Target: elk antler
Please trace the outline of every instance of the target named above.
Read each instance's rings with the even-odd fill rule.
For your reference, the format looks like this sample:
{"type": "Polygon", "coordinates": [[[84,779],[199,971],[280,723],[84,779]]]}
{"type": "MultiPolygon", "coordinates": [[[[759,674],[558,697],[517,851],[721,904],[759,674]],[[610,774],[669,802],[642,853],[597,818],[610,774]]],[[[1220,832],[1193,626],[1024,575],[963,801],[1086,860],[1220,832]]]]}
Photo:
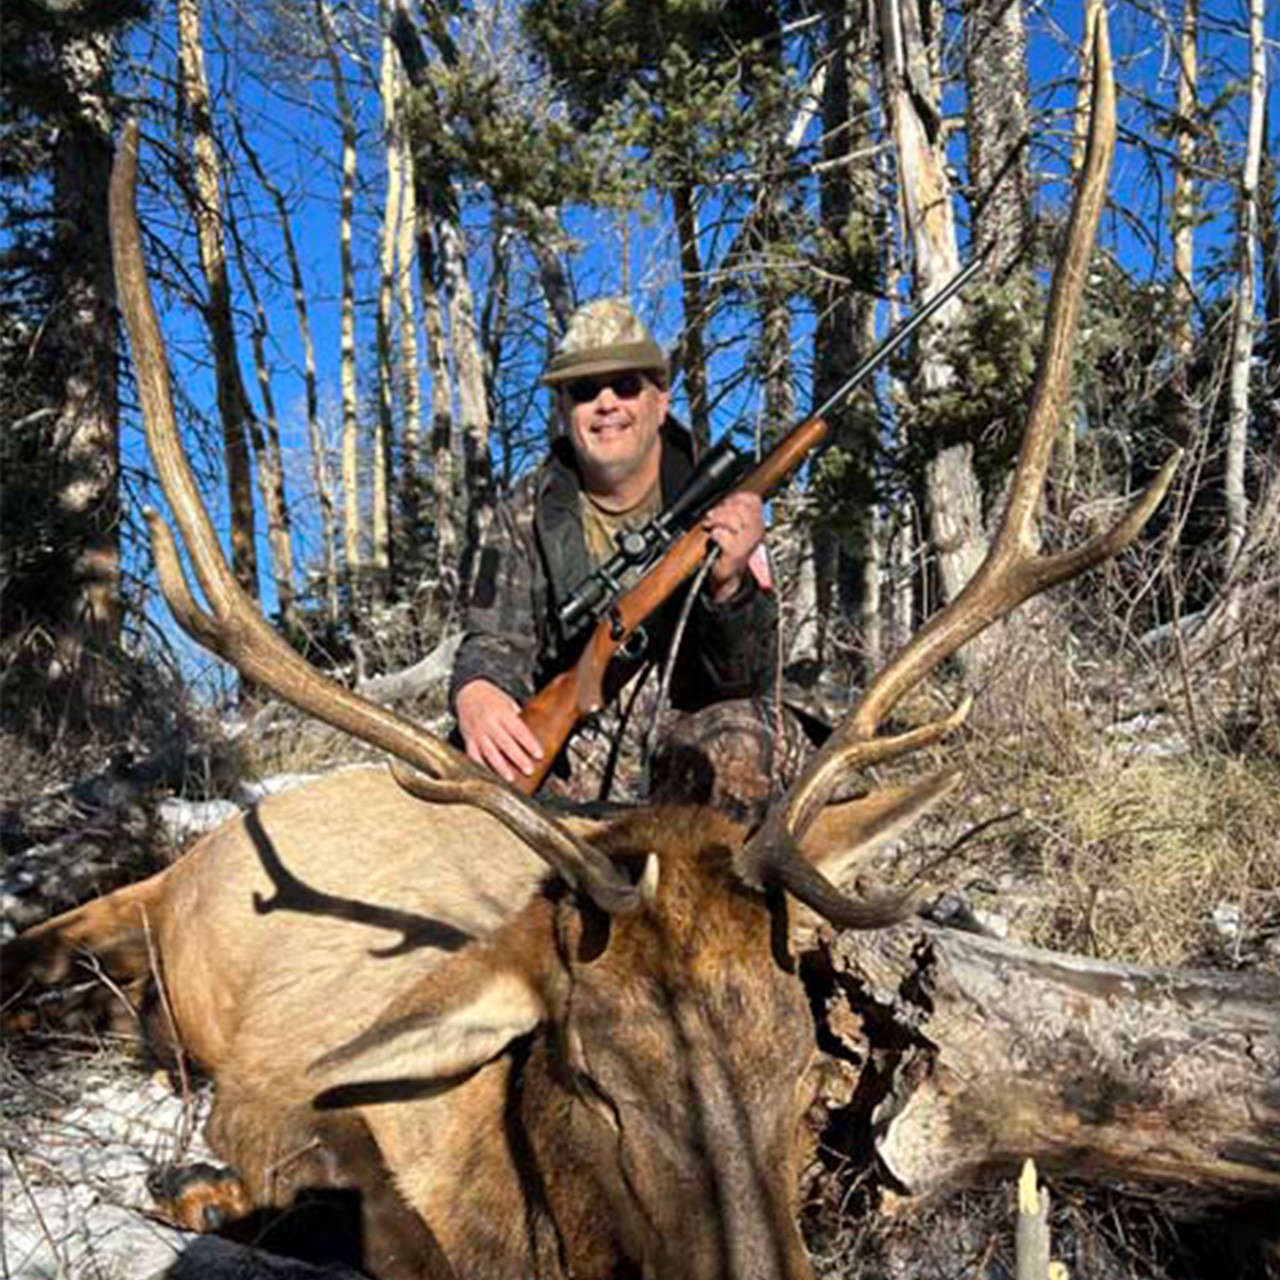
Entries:
{"type": "Polygon", "coordinates": [[[173,408],[170,374],[144,263],[135,209],[138,151],[138,124],[128,123],[113,168],[110,185],[110,225],[114,265],[122,314],[130,337],[147,438],[160,481],[209,609],[199,606],[186,579],[172,533],[153,510],[146,511],[162,592],[177,621],[196,641],[230,663],[248,679],[344,733],[387,752],[399,763],[395,775],[414,792],[436,801],[471,804],[498,818],[571,884],[584,890],[600,908],[616,913],[638,906],[638,892],[608,858],[549,817],[531,800],[413,722],[350,691],[313,668],[269,626],[229,570],[181,444],[173,408]]]}
{"type": "Polygon", "coordinates": [[[840,893],[799,852],[798,841],[830,798],[838,781],[855,769],[896,758],[938,740],[959,726],[968,714],[969,699],[950,717],[895,737],[875,738],[876,730],[904,695],[970,639],[1031,597],[1102,562],[1130,543],[1164,496],[1181,454],[1172,455],[1145,493],[1113,527],[1076,548],[1053,555],[1037,554],[1033,524],[1070,380],[1071,361],[1086,276],[1106,190],[1115,137],[1115,95],[1106,22],[1103,16],[1096,26],[1090,125],[1086,157],[1068,224],[1065,249],[1053,275],[1042,351],[1009,500],[999,532],[980,568],[953,601],[929,620],[876,676],[860,700],[774,807],[742,853],[740,870],[749,883],[781,885],[835,924],[854,925],[866,915],[866,906],[840,893]]]}

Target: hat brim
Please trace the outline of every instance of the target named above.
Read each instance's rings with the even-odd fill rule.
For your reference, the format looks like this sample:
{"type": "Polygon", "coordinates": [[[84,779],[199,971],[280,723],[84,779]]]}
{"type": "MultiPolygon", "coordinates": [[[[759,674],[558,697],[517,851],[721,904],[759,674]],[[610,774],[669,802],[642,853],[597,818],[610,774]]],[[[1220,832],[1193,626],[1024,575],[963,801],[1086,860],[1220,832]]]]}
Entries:
{"type": "Polygon", "coordinates": [[[664,355],[655,342],[635,342],[581,352],[562,353],[552,359],[540,380],[541,386],[554,387],[582,378],[608,373],[635,371],[654,374],[665,381],[668,375],[668,365],[664,355]]]}

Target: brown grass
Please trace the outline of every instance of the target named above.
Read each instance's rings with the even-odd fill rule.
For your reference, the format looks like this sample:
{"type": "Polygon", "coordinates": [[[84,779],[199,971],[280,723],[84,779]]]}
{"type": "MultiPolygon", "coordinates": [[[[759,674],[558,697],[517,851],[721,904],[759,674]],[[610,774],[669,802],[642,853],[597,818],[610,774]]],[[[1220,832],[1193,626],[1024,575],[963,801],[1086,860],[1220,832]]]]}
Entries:
{"type": "Polygon", "coordinates": [[[1030,925],[1031,940],[1049,947],[1080,950],[1104,958],[1161,965],[1213,962],[1231,967],[1251,960],[1280,966],[1280,953],[1263,945],[1267,929],[1280,930],[1280,767],[1265,760],[1184,755],[1167,757],[1141,756],[1078,774],[1043,777],[1044,810],[1034,818],[1043,831],[1043,872],[1049,895],[1030,925]],[[1214,911],[1229,922],[1215,926],[1214,911]]]}

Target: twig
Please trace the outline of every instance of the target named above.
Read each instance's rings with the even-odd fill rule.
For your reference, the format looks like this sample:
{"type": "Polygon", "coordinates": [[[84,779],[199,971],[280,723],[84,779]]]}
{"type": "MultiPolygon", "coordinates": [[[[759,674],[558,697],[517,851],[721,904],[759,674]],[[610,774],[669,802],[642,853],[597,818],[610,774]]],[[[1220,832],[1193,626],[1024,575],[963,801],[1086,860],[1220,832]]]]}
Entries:
{"type": "Polygon", "coordinates": [[[6,1153],[23,1192],[30,1206],[57,1266],[57,1278],[68,1277],[67,1262],[52,1235],[36,1198],[31,1189],[22,1167],[16,1159],[12,1150],[6,1149],[6,1153]]]}
{"type": "Polygon", "coordinates": [[[182,1120],[177,1139],[175,1157],[185,1153],[190,1143],[192,1123],[193,1099],[183,1049],[156,952],[148,914],[144,909],[141,915],[148,956],[148,965],[155,983],[168,1030],[178,1073],[182,1106],[182,1120]]]}

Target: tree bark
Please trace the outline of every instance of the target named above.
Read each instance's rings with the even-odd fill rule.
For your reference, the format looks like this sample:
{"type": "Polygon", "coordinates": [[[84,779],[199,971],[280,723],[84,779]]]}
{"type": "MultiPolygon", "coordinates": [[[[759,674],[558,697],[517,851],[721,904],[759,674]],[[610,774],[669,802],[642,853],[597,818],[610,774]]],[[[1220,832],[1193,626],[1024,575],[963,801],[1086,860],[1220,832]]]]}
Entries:
{"type": "Polygon", "coordinates": [[[339,603],[335,506],[330,477],[326,444],[319,420],[318,380],[314,344],[311,332],[305,285],[286,199],[282,191],[270,178],[236,120],[236,132],[241,147],[255,175],[275,206],[289,271],[299,335],[303,347],[305,409],[313,478],[320,514],[323,566],[323,595],[328,622],[335,626],[339,617],[339,603]]]}
{"type": "MultiPolygon", "coordinates": [[[[938,105],[938,90],[931,73],[920,8],[928,0],[879,0],[884,84],[898,164],[898,184],[908,242],[912,246],[917,296],[926,301],[958,270],[959,257],[938,105]]],[[[974,573],[986,552],[981,493],[974,465],[972,444],[960,441],[935,450],[925,470],[932,540],[945,604],[955,598],[974,573]]],[[[922,336],[920,380],[925,394],[945,389],[954,381],[954,370],[939,348],[941,341],[960,318],[960,304],[955,299],[940,311],[922,336]]],[[[981,638],[967,648],[966,658],[982,663],[985,647],[981,638]]]]}
{"type": "Polygon", "coordinates": [[[1031,187],[1027,143],[1030,129],[1026,61],[1026,39],[1021,0],[969,0],[965,13],[964,58],[967,95],[965,111],[968,140],[968,166],[977,242],[991,251],[991,273],[998,278],[1018,260],[1031,222],[1031,187]]]}
{"type": "Polygon", "coordinates": [[[868,1125],[876,1154],[893,1181],[921,1197],[1018,1166],[1028,1156],[1049,1173],[1104,1182],[1164,1187],[1191,1200],[1280,1198],[1280,1165],[1275,1152],[1280,1121],[1280,980],[1271,975],[1148,969],[1023,948],[929,925],[909,925],[873,934],[847,932],[832,939],[828,956],[837,993],[828,1003],[825,1021],[855,1065],[833,1102],[854,1101],[846,1122],[868,1125]]]}
{"type": "Polygon", "coordinates": [[[347,93],[332,17],[324,0],[317,0],[316,9],[339,115],[342,138],[342,179],[340,213],[341,343],[342,459],[344,573],[347,584],[347,612],[353,614],[364,567],[360,534],[359,439],[356,337],[355,277],[352,250],[352,229],[358,141],[355,119],[347,93]]]}
{"type": "Polygon", "coordinates": [[[70,115],[58,131],[53,157],[53,197],[55,220],[56,309],[49,322],[48,340],[55,350],[62,379],[53,433],[55,532],[69,550],[70,582],[53,622],[51,678],[74,700],[73,721],[110,724],[115,702],[110,668],[117,651],[121,626],[120,561],[118,336],[107,215],[107,188],[112,159],[109,108],[115,41],[109,32],[90,32],[64,41],[57,50],[70,115]]]}
{"type": "Polygon", "coordinates": [[[465,558],[480,545],[493,506],[492,464],[489,449],[490,418],[487,389],[467,257],[466,243],[454,192],[451,188],[437,224],[444,292],[448,305],[458,396],[464,463],[464,488],[467,504],[462,589],[469,592],[472,570],[465,558]]]}
{"type": "Polygon", "coordinates": [[[703,277],[694,186],[689,182],[677,180],[670,191],[679,250],[681,273],[683,320],[680,367],[684,382],[690,422],[697,448],[701,450],[710,443],[709,402],[704,334],[707,314],[703,292],[703,277]]]}
{"type": "MultiPolygon", "coordinates": [[[[400,363],[403,406],[399,478],[400,538],[404,563],[400,571],[412,588],[416,585],[423,569],[423,547],[421,469],[422,427],[421,373],[417,329],[417,311],[413,286],[417,205],[414,189],[412,165],[402,113],[396,116],[395,159],[400,175],[401,199],[397,230],[396,286],[400,332],[400,363]]],[[[404,76],[397,63],[395,89],[398,99],[404,92],[404,76]]]]}
{"type": "Polygon", "coordinates": [[[192,135],[195,221],[202,270],[208,292],[205,309],[214,355],[218,404],[222,429],[230,509],[232,565],[239,584],[255,599],[259,596],[252,471],[246,433],[252,429],[251,414],[238,360],[225,242],[222,203],[222,184],[203,54],[200,0],[177,0],[181,90],[192,135]]]}
{"type": "MultiPolygon", "coordinates": [[[[1246,474],[1250,405],[1250,380],[1255,322],[1255,277],[1258,265],[1259,183],[1266,90],[1266,53],[1264,41],[1264,0],[1251,0],[1249,30],[1250,65],[1248,129],[1240,192],[1237,271],[1228,390],[1228,417],[1224,487],[1227,529],[1224,551],[1224,574],[1231,575],[1246,540],[1248,528],[1248,504],[1246,474]]],[[[1228,615],[1236,610],[1229,598],[1228,615]]]]}
{"type": "Polygon", "coordinates": [[[396,295],[396,256],[402,199],[401,170],[397,151],[396,58],[389,30],[383,30],[379,74],[379,94],[381,101],[386,181],[379,247],[379,285],[376,316],[378,408],[372,453],[372,539],[371,558],[372,584],[376,594],[385,599],[390,591],[392,571],[391,494],[391,455],[394,436],[395,374],[393,330],[396,295]]]}
{"type": "Polygon", "coordinates": [[[433,507],[437,551],[436,576],[441,597],[446,602],[456,599],[460,590],[461,529],[456,500],[457,474],[453,405],[445,335],[443,310],[436,281],[434,235],[425,205],[420,202],[417,240],[428,370],[431,382],[432,426],[430,441],[433,507]]]}

